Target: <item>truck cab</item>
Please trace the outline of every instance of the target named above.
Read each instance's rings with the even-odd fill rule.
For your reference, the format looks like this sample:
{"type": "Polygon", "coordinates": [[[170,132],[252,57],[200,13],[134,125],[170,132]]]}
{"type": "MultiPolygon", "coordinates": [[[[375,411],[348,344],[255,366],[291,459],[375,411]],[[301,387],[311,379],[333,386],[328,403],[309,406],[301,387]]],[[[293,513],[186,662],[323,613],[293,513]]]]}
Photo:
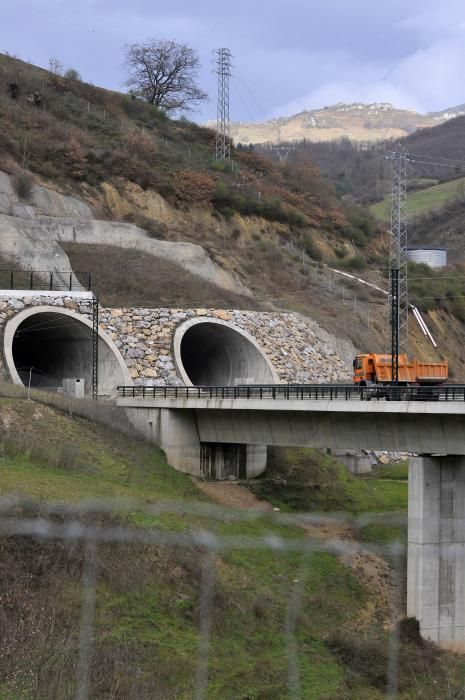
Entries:
{"type": "Polygon", "coordinates": [[[353,360],[354,378],[354,384],[364,386],[374,381],[375,371],[373,359],[373,355],[369,354],[360,354],[353,360]]]}

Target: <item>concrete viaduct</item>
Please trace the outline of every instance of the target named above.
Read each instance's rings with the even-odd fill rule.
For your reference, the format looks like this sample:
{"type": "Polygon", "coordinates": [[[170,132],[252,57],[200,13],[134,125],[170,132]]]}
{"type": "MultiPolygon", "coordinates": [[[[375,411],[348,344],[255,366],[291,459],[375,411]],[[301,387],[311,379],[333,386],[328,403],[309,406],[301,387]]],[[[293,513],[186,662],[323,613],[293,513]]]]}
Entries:
{"type": "Polygon", "coordinates": [[[360,450],[365,449],[414,452],[420,456],[410,458],[409,475],[408,554],[408,582],[407,613],[419,620],[423,636],[444,646],[460,650],[465,648],[465,387],[448,388],[438,401],[406,400],[360,401],[361,396],[351,387],[312,387],[301,387],[268,387],[258,387],[151,390],[121,390],[118,401],[138,430],[165,450],[169,462],[178,469],[198,474],[224,473],[239,466],[239,475],[249,476],[262,471],[268,445],[360,450]]]}

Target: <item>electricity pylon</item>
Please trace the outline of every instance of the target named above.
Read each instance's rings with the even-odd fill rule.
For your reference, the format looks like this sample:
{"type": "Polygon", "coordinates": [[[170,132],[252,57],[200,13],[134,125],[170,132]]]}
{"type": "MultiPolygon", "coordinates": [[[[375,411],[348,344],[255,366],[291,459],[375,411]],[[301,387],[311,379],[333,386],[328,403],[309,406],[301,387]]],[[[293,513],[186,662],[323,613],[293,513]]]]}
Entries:
{"type": "Polygon", "coordinates": [[[407,216],[406,212],[407,192],[407,170],[408,152],[402,147],[386,157],[391,161],[392,169],[391,225],[390,248],[390,258],[389,267],[390,273],[389,318],[390,326],[394,323],[398,324],[397,332],[399,351],[408,353],[408,287],[407,264],[407,216]],[[392,297],[392,270],[398,270],[398,289],[397,300],[392,297]],[[393,309],[394,302],[398,307],[393,309]]]}
{"type": "Polygon", "coordinates": [[[230,49],[225,48],[221,48],[213,50],[214,57],[213,62],[218,79],[217,116],[215,155],[216,160],[230,160],[230,91],[231,61],[232,57],[230,49]]]}

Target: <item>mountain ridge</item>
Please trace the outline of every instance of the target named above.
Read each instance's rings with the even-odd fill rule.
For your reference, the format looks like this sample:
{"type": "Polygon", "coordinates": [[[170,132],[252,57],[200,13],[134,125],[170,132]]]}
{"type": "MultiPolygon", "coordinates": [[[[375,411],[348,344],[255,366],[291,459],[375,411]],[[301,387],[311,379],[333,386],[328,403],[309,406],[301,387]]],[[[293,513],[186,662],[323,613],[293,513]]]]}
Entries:
{"type": "Polygon", "coordinates": [[[367,104],[358,102],[350,103],[339,102],[333,105],[310,110],[304,110],[293,115],[274,118],[261,122],[232,122],[231,127],[231,135],[235,143],[256,144],[294,142],[306,139],[315,142],[337,140],[343,138],[348,138],[353,141],[370,142],[403,137],[423,128],[434,126],[465,114],[465,104],[454,106],[441,111],[422,113],[412,110],[400,109],[388,102],[371,103],[367,104]]]}

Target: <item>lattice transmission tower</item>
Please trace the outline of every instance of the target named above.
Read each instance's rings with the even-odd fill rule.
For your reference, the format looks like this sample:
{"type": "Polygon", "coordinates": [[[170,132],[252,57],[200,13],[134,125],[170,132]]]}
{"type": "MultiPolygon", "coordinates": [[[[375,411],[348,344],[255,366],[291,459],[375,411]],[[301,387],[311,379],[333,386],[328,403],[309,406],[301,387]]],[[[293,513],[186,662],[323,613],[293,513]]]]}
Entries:
{"type": "Polygon", "coordinates": [[[391,326],[396,322],[399,348],[400,352],[408,353],[408,306],[407,245],[407,216],[406,212],[407,192],[407,171],[408,153],[403,147],[387,156],[392,166],[391,230],[390,245],[390,260],[389,267],[390,271],[389,322],[391,326]],[[398,292],[397,299],[393,299],[392,288],[392,270],[398,270],[398,292]]]}
{"type": "Polygon", "coordinates": [[[213,49],[213,63],[215,72],[218,77],[217,116],[216,138],[215,151],[215,159],[220,160],[230,160],[230,83],[232,59],[231,51],[227,48],[213,49]]]}

